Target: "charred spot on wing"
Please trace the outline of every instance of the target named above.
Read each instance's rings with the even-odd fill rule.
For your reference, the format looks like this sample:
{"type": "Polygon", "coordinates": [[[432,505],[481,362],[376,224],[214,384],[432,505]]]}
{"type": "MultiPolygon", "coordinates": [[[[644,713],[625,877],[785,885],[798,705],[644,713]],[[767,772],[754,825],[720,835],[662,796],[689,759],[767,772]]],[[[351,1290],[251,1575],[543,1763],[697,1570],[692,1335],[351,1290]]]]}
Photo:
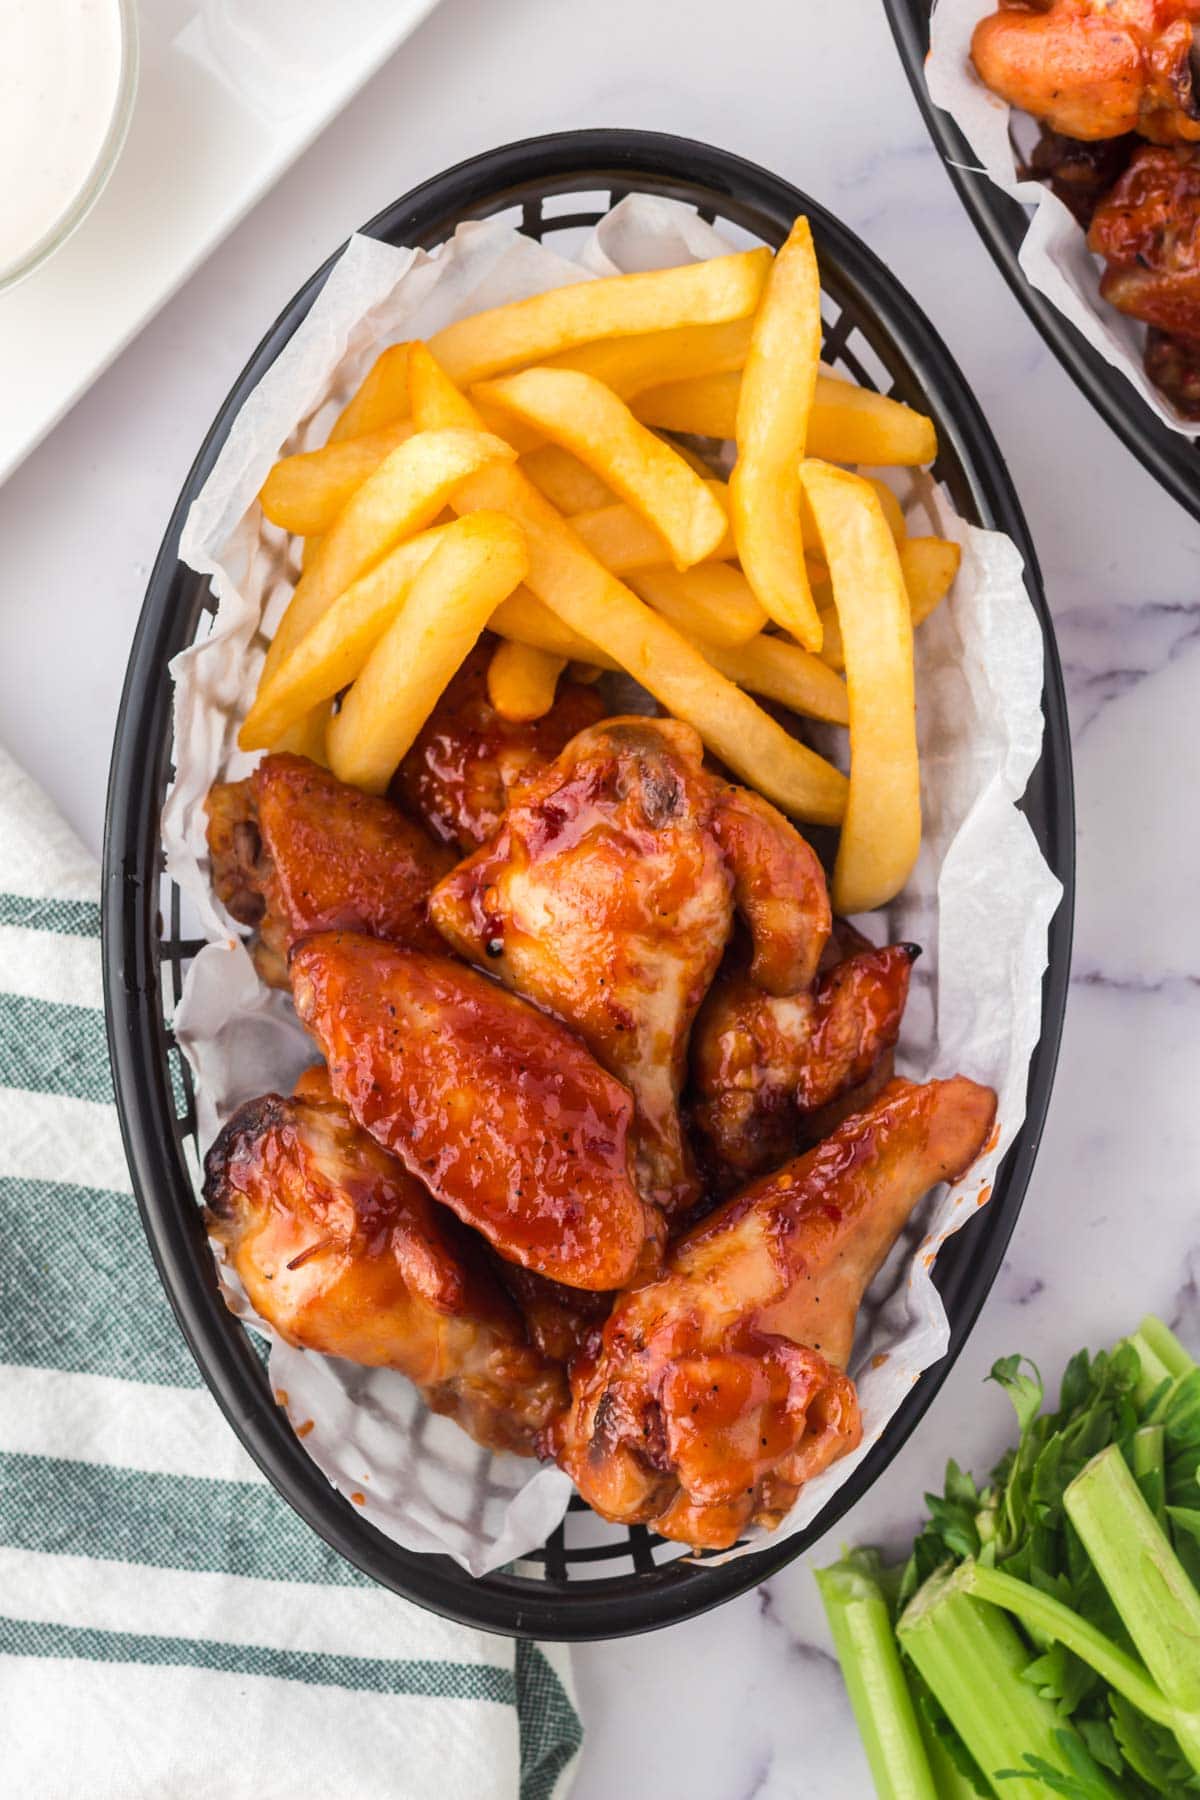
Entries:
{"type": "Polygon", "coordinates": [[[656,759],[639,764],[642,781],[641,797],[643,812],[649,825],[654,829],[664,826],[681,811],[683,803],[683,788],[678,776],[669,766],[656,759]]]}

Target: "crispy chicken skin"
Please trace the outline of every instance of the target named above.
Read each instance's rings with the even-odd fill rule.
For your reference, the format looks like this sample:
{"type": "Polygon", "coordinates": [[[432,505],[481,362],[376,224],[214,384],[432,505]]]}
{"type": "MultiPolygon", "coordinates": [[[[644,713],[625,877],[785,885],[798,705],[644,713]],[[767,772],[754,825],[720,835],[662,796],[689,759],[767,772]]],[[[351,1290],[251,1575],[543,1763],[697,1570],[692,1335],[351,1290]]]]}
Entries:
{"type": "Polygon", "coordinates": [[[806,1480],[857,1444],[862,1434],[855,1387],[846,1374],[860,1299],[919,1199],[938,1181],[959,1177],[977,1157],[991,1129],[996,1103],[991,1091],[960,1077],[921,1086],[898,1080],[813,1150],[736,1196],[673,1246],[659,1278],[619,1297],[609,1321],[571,1368],[572,1405],[545,1438],[589,1505],[615,1522],[647,1522],[664,1535],[699,1547],[726,1548],[750,1521],[773,1526],[806,1480]]]}
{"type": "Polygon", "coordinates": [[[1012,0],[977,25],[972,42],[972,59],[983,82],[1006,101],[1040,119],[1065,136],[1085,140],[1113,138],[1133,130],[1156,143],[1200,141],[1200,82],[1197,71],[1195,31],[1200,22],[1199,0],[1012,0]]]}
{"type": "Polygon", "coordinates": [[[248,780],[214,786],[208,797],[208,838],[214,890],[235,920],[258,928],[253,953],[260,975],[270,986],[287,987],[287,953],[299,937],[318,931],[351,928],[430,950],[440,943],[425,910],[432,885],[449,868],[452,858],[386,800],[360,793],[306,758],[290,754],[267,755],[248,780]]]}
{"type": "Polygon", "coordinates": [[[268,1095],[243,1106],[221,1133],[206,1158],[205,1191],[211,1232],[224,1246],[256,1311],[292,1344],[363,1364],[397,1369],[411,1379],[434,1411],[450,1415],[482,1445],[532,1455],[535,1436],[560,1412],[568,1397],[561,1367],[527,1342],[523,1323],[462,1226],[337,1103],[268,1095]]]}
{"type": "Polygon", "coordinates": [[[1094,213],[1088,236],[1088,248],[1107,259],[1108,266],[1101,282],[1101,294],[1119,309],[1166,332],[1200,340],[1200,150],[1141,146],[1129,166],[1094,213]]]}
{"type": "Polygon", "coordinates": [[[631,1097],[562,1025],[451,958],[422,955],[359,934],[337,933],[308,938],[292,951],[290,968],[295,1006],[325,1054],[333,1091],[363,1126],[466,1223],[481,1232],[504,1258],[573,1287],[602,1291],[625,1286],[639,1267],[654,1261],[662,1220],[639,1197],[630,1176],[631,1097]]]}
{"type": "Polygon", "coordinates": [[[881,949],[863,948],[825,972],[809,990],[785,998],[764,993],[742,969],[723,967],[701,1010],[692,1035],[693,1119],[719,1165],[744,1179],[779,1165],[815,1135],[812,1123],[825,1124],[827,1108],[862,1085],[898,1039],[917,947],[904,944],[881,949]]]}
{"type": "Polygon", "coordinates": [[[488,699],[486,676],[493,646],[487,639],[473,650],[447,689],[397,771],[391,795],[424,825],[436,840],[466,854],[490,838],[501,824],[511,788],[548,764],[579,731],[603,718],[606,708],[598,693],[579,683],[561,682],[553,708],[540,719],[525,723],[505,721],[488,699]]]}
{"type": "Polygon", "coordinates": [[[613,719],[577,735],[552,766],[514,792],[498,835],[438,884],[429,904],[432,919],[453,949],[576,1029],[601,1064],[630,1088],[638,1108],[635,1125],[636,1174],[642,1195],[671,1213],[694,1203],[700,1192],[677,1110],[692,1021],[720,963],[738,907],[753,937],[752,978],[782,994],[810,982],[831,927],[822,867],[804,839],[767,803],[705,770],[700,737],[683,722],[631,717],[613,719]]]}

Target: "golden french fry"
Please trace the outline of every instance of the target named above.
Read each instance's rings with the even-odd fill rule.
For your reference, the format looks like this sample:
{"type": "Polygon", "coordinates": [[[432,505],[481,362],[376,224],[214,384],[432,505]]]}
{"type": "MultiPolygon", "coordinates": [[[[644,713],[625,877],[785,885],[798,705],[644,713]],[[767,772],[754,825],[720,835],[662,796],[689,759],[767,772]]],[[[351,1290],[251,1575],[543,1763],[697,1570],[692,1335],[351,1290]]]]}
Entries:
{"type": "Polygon", "coordinates": [[[329,433],[328,444],[334,444],[366,434],[407,417],[410,409],[408,386],[408,343],[401,343],[387,348],[380,353],[357,391],[337,419],[329,433]]]}
{"type": "MultiPolygon", "coordinates": [[[[632,508],[621,502],[572,515],[570,525],[592,553],[614,574],[623,575],[632,571],[661,567],[670,560],[669,547],[661,534],[632,508]]],[[[724,535],[704,562],[731,560],[737,554],[728,524],[724,535]]],[[[706,484],[723,511],[727,508],[727,485],[710,477],[706,484]]]]}
{"type": "Polygon", "coordinates": [[[800,463],[804,453],[820,358],[821,332],[819,273],[808,220],[801,216],[777,254],[755,320],[739,394],[736,423],[737,460],[729,483],[730,517],[743,571],[768,615],[811,651],[820,650],[822,630],[805,569],[800,514],[800,463]]]}
{"type": "MultiPolygon", "coordinates": [[[[521,465],[527,476],[552,504],[568,516],[608,507],[614,504],[615,497],[606,483],[571,452],[556,444],[543,442],[538,448],[522,456],[521,465]]],[[[500,408],[493,412],[500,418],[500,408]]]]}
{"type": "Polygon", "coordinates": [[[573,661],[568,666],[567,671],[568,679],[572,682],[584,685],[592,685],[599,680],[604,671],[601,667],[591,663],[573,661]]]}
{"type": "Polygon", "coordinates": [[[477,409],[483,428],[510,444],[520,457],[542,448],[545,443],[544,436],[510,414],[485,404],[477,409]]]}
{"type": "Polygon", "coordinates": [[[333,697],[357,677],[375,645],[401,609],[414,580],[437,547],[447,526],[438,526],[394,548],[382,561],[338,595],[270,676],[263,676],[254,703],[237,736],[241,749],[277,748],[283,734],[319,702],[333,697]]]}
{"type": "MultiPolygon", "coordinates": [[[[959,547],[950,541],[934,537],[907,538],[897,547],[908,594],[913,628],[929,616],[952,587],[961,558],[959,547]]],[[[827,578],[822,584],[813,583],[825,630],[821,657],[832,669],[840,671],[845,667],[843,639],[827,578]]]]}
{"type": "Polygon", "coordinates": [[[646,389],[681,380],[742,369],[749,345],[752,321],[750,315],[724,324],[683,326],[674,329],[588,343],[547,359],[544,366],[574,369],[601,380],[627,401],[646,389]]]}
{"type": "Polygon", "coordinates": [[[511,722],[528,722],[543,717],[553,707],[559,678],[566,665],[566,659],[525,644],[506,640],[498,644],[489,663],[487,682],[489,700],[501,717],[511,722]]]}
{"type": "Polygon", "coordinates": [[[627,585],[682,633],[708,643],[731,647],[741,646],[760,633],[768,618],[742,573],[727,563],[699,564],[683,572],[661,566],[629,574],[627,585]]]}
{"type": "Polygon", "coordinates": [[[309,568],[319,549],[321,541],[320,535],[304,538],[300,553],[300,567],[302,572],[309,568]]]}
{"type": "Polygon", "coordinates": [[[911,614],[899,554],[877,495],[864,479],[821,462],[806,461],[802,477],[823,542],[846,654],[850,742],[850,789],[830,893],[835,912],[848,915],[885,905],[901,890],[917,858],[921,835],[920,786],[916,730],[911,614]]]}
{"type": "MultiPolygon", "coordinates": [[[[871,466],[917,466],[934,461],[938,449],[932,420],[901,403],[823,372],[818,377],[808,426],[807,447],[809,454],[833,462],[865,464],[871,466]]],[[[741,375],[730,373],[683,381],[644,391],[633,400],[632,409],[642,422],[658,429],[721,439],[734,438],[741,375]]]]}
{"type": "Polygon", "coordinates": [[[907,524],[901,503],[894,491],[880,477],[866,477],[878,497],[894,539],[898,546],[902,546],[907,537],[907,524]]]}
{"type": "Polygon", "coordinates": [[[490,462],[511,462],[515,454],[509,445],[479,430],[440,432],[420,431],[396,448],[360,486],[323,538],[318,553],[303,573],[268,650],[262,681],[269,679],[293,648],[343,590],[374,566],[396,543],[430,525],[460,481],[490,462]]]}
{"type": "Polygon", "coordinates": [[[464,387],[506,370],[535,362],[594,339],[627,336],[688,325],[714,324],[746,317],[756,309],[771,259],[768,250],[752,250],[681,267],[591,280],[572,284],[464,319],[435,334],[428,346],[451,381],[464,387]]]}
{"type": "MultiPolygon", "coordinates": [[[[481,471],[455,493],[451,503],[460,514],[486,507],[508,513],[525,531],[531,561],[526,585],[580,638],[597,647],[585,657],[600,666],[607,656],[625,669],[677,717],[691,724],[714,753],[787,813],[818,823],[838,823],[843,812],[848,784],[840,772],[795,739],[739,689],[714,671],[702,654],[598,563],[563,519],[516,466],[481,471]]],[[[463,425],[476,415],[430,356],[414,353],[411,369],[413,415],[423,429],[463,425]]]]}
{"type": "Polygon", "coordinates": [[[781,637],[761,634],[735,649],[710,643],[701,646],[706,656],[722,674],[750,692],[775,701],[800,714],[839,725],[849,723],[848,696],[844,681],[818,656],[781,637]]]}
{"type": "Polygon", "coordinates": [[[273,523],[294,534],[309,537],[324,534],[357,489],[398,445],[413,435],[414,428],[410,420],[397,421],[369,434],[281,459],[272,468],[258,496],[264,515],[273,523]]]}
{"type": "Polygon", "coordinates": [[[490,628],[506,639],[544,650],[552,655],[593,665],[603,670],[618,671],[621,664],[574,631],[523,585],[498,606],[490,619],[490,628]]]}
{"type": "Polygon", "coordinates": [[[445,528],[437,548],[416,577],[401,610],[375,646],[326,733],[330,764],[338,778],[369,793],[382,792],[445,688],[483,631],[493,610],[522,581],[529,563],[523,532],[500,513],[478,512],[445,528]]]}
{"type": "Polygon", "coordinates": [[[535,368],[482,385],[474,392],[545,432],[546,436],[574,454],[615,492],[651,523],[667,542],[674,562],[683,569],[711,554],[726,534],[726,516],[703,482],[673,449],[636,420],[623,401],[595,378],[575,371],[535,368]]]}
{"type": "Polygon", "coordinates": [[[332,713],[332,702],[324,701],[302,716],[270,746],[274,750],[303,756],[323,767],[329,767],[325,736],[332,713]]]}

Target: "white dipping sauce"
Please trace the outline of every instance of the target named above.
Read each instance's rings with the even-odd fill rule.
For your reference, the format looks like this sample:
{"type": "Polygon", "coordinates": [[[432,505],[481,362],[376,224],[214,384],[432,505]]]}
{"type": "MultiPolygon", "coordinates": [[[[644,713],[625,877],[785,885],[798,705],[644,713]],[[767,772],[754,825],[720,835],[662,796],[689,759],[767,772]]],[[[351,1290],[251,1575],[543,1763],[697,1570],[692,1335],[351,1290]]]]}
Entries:
{"type": "Polygon", "coordinates": [[[118,0],[0,0],[0,271],[17,263],[56,226],[88,181],[104,144],[119,93],[122,61],[122,29],[118,0]]]}

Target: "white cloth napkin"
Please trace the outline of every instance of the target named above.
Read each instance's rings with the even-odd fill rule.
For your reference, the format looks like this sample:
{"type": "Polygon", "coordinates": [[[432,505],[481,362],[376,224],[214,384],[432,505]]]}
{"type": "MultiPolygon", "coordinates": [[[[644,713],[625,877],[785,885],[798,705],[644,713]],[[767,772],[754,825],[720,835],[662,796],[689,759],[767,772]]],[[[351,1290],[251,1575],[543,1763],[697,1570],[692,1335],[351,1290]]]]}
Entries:
{"type": "Polygon", "coordinates": [[[116,1118],[104,1031],[97,867],[33,783],[0,751],[0,1587],[0,1794],[48,1800],[291,1800],[303,1793],[329,1800],[563,1800],[582,1738],[564,1655],[454,1626],[378,1588],[335,1554],[292,1513],[246,1456],[201,1381],[158,1284],[132,1196],[116,1118]]]}

